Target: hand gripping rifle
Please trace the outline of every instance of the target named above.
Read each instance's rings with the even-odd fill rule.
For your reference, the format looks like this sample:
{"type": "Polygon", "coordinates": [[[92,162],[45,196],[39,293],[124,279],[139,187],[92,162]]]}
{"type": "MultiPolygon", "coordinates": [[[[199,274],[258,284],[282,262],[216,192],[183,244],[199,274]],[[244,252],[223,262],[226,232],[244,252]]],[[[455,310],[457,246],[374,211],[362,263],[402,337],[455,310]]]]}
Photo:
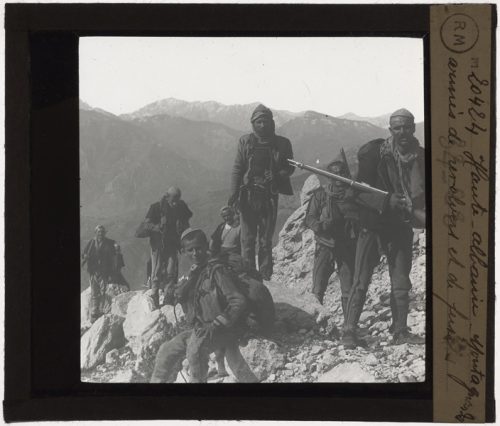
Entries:
{"type": "Polygon", "coordinates": [[[288,159],[289,164],[301,169],[309,171],[315,174],[323,176],[334,180],[343,182],[354,189],[359,190],[365,192],[371,192],[376,193],[387,196],[388,192],[368,185],[364,183],[358,182],[352,179],[335,174],[327,171],[304,164],[294,160],[288,159]]]}
{"type": "MultiPolygon", "coordinates": [[[[388,192],[354,180],[317,168],[299,162],[294,160],[288,159],[289,164],[301,169],[306,170],[318,175],[331,179],[343,182],[352,188],[360,191],[376,193],[387,196],[388,192]]],[[[404,220],[408,222],[412,222],[412,225],[417,228],[425,228],[426,219],[425,218],[425,210],[415,209],[406,210],[404,220]]]]}

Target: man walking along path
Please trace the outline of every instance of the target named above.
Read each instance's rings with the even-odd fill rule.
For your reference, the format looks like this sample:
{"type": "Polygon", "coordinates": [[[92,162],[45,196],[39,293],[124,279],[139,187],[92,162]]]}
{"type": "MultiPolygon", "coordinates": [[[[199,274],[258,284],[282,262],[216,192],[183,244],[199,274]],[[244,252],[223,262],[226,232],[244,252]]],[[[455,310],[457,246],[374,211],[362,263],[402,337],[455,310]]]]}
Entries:
{"type": "Polygon", "coordinates": [[[149,237],[151,249],[151,287],[152,297],[156,307],[159,307],[159,289],[164,290],[164,303],[171,303],[175,284],[178,278],[178,252],[180,248],[180,234],[189,227],[189,220],[192,216],[192,212],[181,198],[180,188],[170,187],[160,201],[151,205],[145,219],[140,228],[136,233],[136,237],[149,237]]]}
{"type": "Polygon", "coordinates": [[[381,250],[387,256],[391,285],[390,301],[392,314],[392,323],[391,330],[394,335],[393,344],[409,343],[414,344],[422,344],[426,341],[421,337],[410,333],[407,326],[407,319],[409,308],[409,294],[411,283],[409,276],[412,266],[413,226],[425,227],[425,165],[424,150],[414,136],[415,126],[413,115],[407,109],[399,109],[390,116],[390,136],[387,140],[379,139],[371,141],[361,147],[358,154],[359,164],[358,181],[365,182],[371,186],[390,192],[387,196],[374,193],[358,193],[355,200],[369,209],[360,209],[362,229],[357,243],[353,284],[348,304],[344,332],[344,343],[350,347],[356,347],[358,342],[356,332],[358,321],[364,305],[368,288],[375,267],[379,262],[381,250]]]}
{"type": "Polygon", "coordinates": [[[228,204],[239,208],[240,212],[242,256],[251,266],[255,268],[255,246],[258,245],[258,268],[264,279],[269,280],[273,272],[272,241],[276,223],[279,194],[293,195],[290,178],[295,168],[287,163],[287,159],[293,159],[292,145],[288,139],[275,134],[275,125],[272,113],[270,109],[261,104],[254,111],[251,117],[253,133],[245,135],[240,138],[231,177],[231,194],[228,204]]]}
{"type": "Polygon", "coordinates": [[[237,379],[242,382],[258,382],[239,350],[238,342],[243,330],[243,322],[246,317],[246,299],[239,291],[230,274],[222,265],[211,265],[209,261],[208,242],[205,234],[200,229],[187,229],[181,237],[182,251],[193,263],[188,279],[177,288],[176,293],[177,299],[181,304],[186,315],[186,321],[193,328],[183,332],[161,346],[157,354],[151,383],[174,382],[182,366],[183,359],[188,358],[191,383],[207,382],[209,354],[213,352],[224,353],[229,366],[237,379]]]}

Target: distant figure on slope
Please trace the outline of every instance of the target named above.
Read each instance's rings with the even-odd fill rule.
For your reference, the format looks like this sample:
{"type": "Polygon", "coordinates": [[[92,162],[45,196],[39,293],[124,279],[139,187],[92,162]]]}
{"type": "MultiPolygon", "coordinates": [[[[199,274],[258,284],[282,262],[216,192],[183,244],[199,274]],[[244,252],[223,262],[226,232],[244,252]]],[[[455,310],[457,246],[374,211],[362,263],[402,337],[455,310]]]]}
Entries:
{"type": "Polygon", "coordinates": [[[135,235],[139,237],[149,237],[151,249],[151,292],[156,307],[160,308],[159,297],[159,289],[163,290],[165,295],[163,304],[171,304],[175,285],[178,278],[178,252],[180,248],[180,234],[189,227],[189,220],[192,216],[192,212],[181,198],[180,188],[170,187],[160,201],[151,205],[145,219],[140,228],[135,235]]]}
{"type": "Polygon", "coordinates": [[[82,256],[82,268],[86,263],[89,278],[91,294],[90,305],[90,319],[91,323],[95,322],[103,313],[103,305],[105,301],[106,286],[115,281],[119,268],[117,271],[117,255],[122,253],[117,252],[117,245],[113,239],[106,238],[106,229],[102,224],[95,227],[95,237],[88,242],[83,251],[82,256]]]}
{"type": "Polygon", "coordinates": [[[295,168],[287,163],[287,159],[293,159],[292,145],[288,139],[275,134],[275,125],[271,110],[263,105],[258,105],[250,118],[254,133],[245,135],[240,138],[231,178],[231,195],[227,205],[238,207],[240,211],[242,256],[254,268],[256,264],[255,257],[256,242],[258,246],[258,268],[264,280],[270,280],[273,273],[272,240],[276,224],[279,193],[287,195],[294,195],[289,178],[295,168]]]}
{"type": "Polygon", "coordinates": [[[347,316],[344,329],[344,347],[356,347],[358,341],[356,333],[357,324],[365,302],[367,290],[371,280],[374,268],[379,262],[380,257],[379,248],[386,254],[388,263],[391,285],[391,297],[392,325],[390,329],[394,335],[392,344],[423,344],[426,339],[408,332],[407,319],[409,308],[409,292],[412,286],[409,276],[412,265],[413,227],[425,227],[425,161],[424,150],[414,136],[415,129],[414,116],[407,109],[399,109],[390,116],[390,138],[372,140],[361,147],[358,153],[359,165],[358,180],[388,192],[387,196],[374,193],[357,193],[356,201],[367,208],[360,211],[362,229],[357,243],[354,279],[347,310],[347,316]]]}

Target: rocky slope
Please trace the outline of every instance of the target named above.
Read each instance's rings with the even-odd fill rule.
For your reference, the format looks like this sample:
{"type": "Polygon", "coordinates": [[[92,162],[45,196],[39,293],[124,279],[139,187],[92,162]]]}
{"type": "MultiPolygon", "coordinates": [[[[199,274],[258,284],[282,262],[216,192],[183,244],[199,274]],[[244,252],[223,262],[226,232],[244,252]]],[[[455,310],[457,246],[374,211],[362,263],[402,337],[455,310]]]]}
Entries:
{"type": "MultiPolygon", "coordinates": [[[[388,329],[390,324],[389,290],[390,286],[386,265],[382,263],[376,270],[360,322],[360,327],[368,345],[367,349],[345,350],[338,339],[341,323],[340,292],[338,278],[333,274],[323,307],[307,291],[311,285],[314,244],[312,232],[304,227],[305,204],[311,192],[320,182],[313,176],[306,180],[301,195],[302,204],[289,218],[281,230],[274,254],[276,261],[275,274],[267,285],[275,300],[277,319],[274,330],[265,338],[254,336],[240,350],[262,382],[417,382],[425,380],[425,347],[414,345],[391,346],[388,329]]],[[[182,313],[179,306],[175,311],[170,305],[154,312],[148,294],[141,291],[133,291],[109,296],[108,313],[88,328],[88,290],[82,293],[82,335],[81,356],[82,380],[94,382],[147,382],[151,374],[155,355],[162,342],[172,337],[184,327],[182,313]]],[[[414,333],[425,335],[425,232],[415,236],[414,259],[411,277],[413,283],[409,319],[409,325],[414,333]]],[[[213,358],[210,362],[210,381],[234,382],[235,378],[215,379],[215,364],[213,358]]],[[[186,364],[177,381],[182,384],[190,375],[186,364]]]]}

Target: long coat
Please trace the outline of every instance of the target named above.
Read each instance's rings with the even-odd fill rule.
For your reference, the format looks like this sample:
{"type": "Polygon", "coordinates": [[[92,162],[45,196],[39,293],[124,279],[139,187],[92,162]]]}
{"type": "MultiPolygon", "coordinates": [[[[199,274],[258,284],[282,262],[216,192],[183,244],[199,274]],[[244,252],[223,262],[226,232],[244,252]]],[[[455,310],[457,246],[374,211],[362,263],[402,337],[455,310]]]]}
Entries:
{"type": "MultiPolygon", "coordinates": [[[[289,139],[278,135],[275,135],[269,138],[271,146],[273,161],[274,184],[277,191],[282,194],[287,195],[293,195],[293,191],[289,177],[294,173],[294,167],[288,164],[287,159],[293,159],[292,145],[289,139]],[[286,171],[286,176],[281,176],[278,174],[280,170],[286,171]]],[[[231,177],[231,194],[237,194],[241,185],[248,183],[246,178],[253,155],[254,145],[259,142],[256,135],[252,133],[244,135],[240,138],[231,177]]]]}

